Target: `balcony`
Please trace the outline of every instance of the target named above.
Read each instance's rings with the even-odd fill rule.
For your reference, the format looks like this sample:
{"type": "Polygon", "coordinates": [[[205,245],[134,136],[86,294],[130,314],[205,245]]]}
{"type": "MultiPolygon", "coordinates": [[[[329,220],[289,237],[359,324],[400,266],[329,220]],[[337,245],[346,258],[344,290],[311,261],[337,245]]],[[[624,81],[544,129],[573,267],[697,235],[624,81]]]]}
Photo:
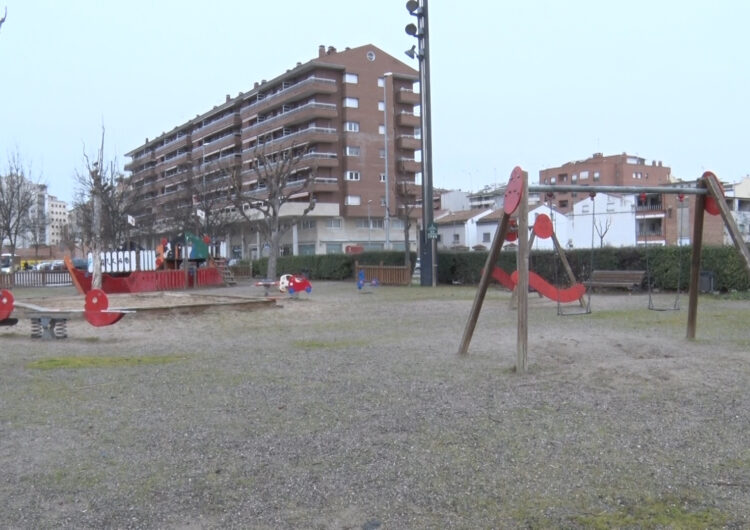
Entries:
{"type": "Polygon", "coordinates": [[[162,161],[157,166],[159,170],[165,170],[179,165],[188,162],[191,158],[190,152],[185,152],[173,156],[168,159],[166,158],[162,161]]]}
{"type": "Polygon", "coordinates": [[[125,170],[129,171],[133,171],[138,168],[156,160],[155,153],[154,151],[149,151],[149,152],[137,158],[133,159],[124,166],[125,170]]]}
{"type": "Polygon", "coordinates": [[[422,166],[421,162],[418,162],[413,159],[405,158],[400,158],[398,161],[398,166],[399,170],[405,173],[417,173],[422,171],[422,166]]]}
{"type": "Polygon", "coordinates": [[[336,153],[325,153],[311,152],[305,154],[302,158],[302,164],[320,168],[322,167],[329,168],[339,167],[338,157],[336,153]]]}
{"type": "Polygon", "coordinates": [[[398,149],[407,150],[422,150],[422,143],[421,139],[413,136],[405,135],[397,137],[396,144],[398,149]]]}
{"type": "Polygon", "coordinates": [[[165,154],[166,153],[187,147],[190,143],[190,135],[184,135],[182,136],[162,145],[158,146],[155,151],[157,157],[165,154]]]}
{"type": "MultiPolygon", "coordinates": [[[[259,146],[258,151],[271,154],[270,153],[288,148],[292,146],[298,146],[306,144],[323,143],[335,143],[339,137],[335,128],[309,127],[308,128],[275,138],[259,146]]],[[[256,147],[247,147],[242,150],[242,163],[255,159],[256,147]]]]}
{"type": "Polygon", "coordinates": [[[241,110],[241,115],[243,119],[247,118],[257,113],[262,112],[279,104],[283,101],[292,101],[317,94],[334,94],[337,90],[336,81],[332,79],[323,78],[312,76],[295,84],[286,87],[264,97],[258,97],[259,93],[256,97],[255,101],[248,105],[243,106],[241,110]]]}
{"type": "Polygon", "coordinates": [[[239,113],[235,112],[200,127],[198,127],[193,130],[191,135],[194,142],[224,129],[235,128],[235,126],[238,130],[241,124],[239,113]]]}
{"type": "Polygon", "coordinates": [[[410,127],[421,127],[421,117],[412,113],[403,112],[397,115],[397,123],[399,126],[410,127]]]}
{"type": "Polygon", "coordinates": [[[421,104],[421,95],[411,90],[404,89],[400,89],[397,93],[397,97],[396,99],[397,103],[406,104],[417,105],[421,104]]]}
{"type": "Polygon", "coordinates": [[[210,142],[205,143],[200,149],[200,156],[205,157],[230,147],[240,147],[239,134],[234,133],[219,138],[210,142]]]}
{"type": "Polygon", "coordinates": [[[309,122],[317,118],[325,118],[332,119],[337,116],[337,110],[336,105],[323,103],[309,103],[298,107],[294,108],[268,118],[261,122],[256,123],[242,129],[242,136],[255,136],[261,132],[276,128],[280,128],[288,125],[292,125],[309,122]]]}

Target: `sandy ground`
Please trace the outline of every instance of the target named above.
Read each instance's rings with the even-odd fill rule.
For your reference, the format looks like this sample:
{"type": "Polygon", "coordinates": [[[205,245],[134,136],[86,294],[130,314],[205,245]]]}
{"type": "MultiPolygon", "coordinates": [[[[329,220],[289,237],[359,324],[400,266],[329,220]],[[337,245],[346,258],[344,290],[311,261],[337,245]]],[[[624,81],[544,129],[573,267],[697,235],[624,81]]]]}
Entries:
{"type": "MultiPolygon", "coordinates": [[[[81,320],[68,323],[68,340],[30,340],[28,322],[0,330],[0,463],[5,475],[0,487],[0,526],[7,528],[651,528],[749,528],[750,520],[750,302],[700,297],[697,340],[686,341],[687,297],[681,299],[682,311],[648,312],[646,294],[594,294],[591,315],[558,317],[554,303],[531,296],[529,304],[529,372],[516,375],[516,313],[509,309],[510,293],[492,289],[488,294],[467,357],[456,354],[475,291],[470,287],[409,288],[380,287],[363,294],[352,283],[316,282],[312,294],[293,301],[282,297],[274,309],[207,310],[197,315],[137,313],[108,328],[94,328],[81,320]]],[[[202,292],[202,296],[260,296],[262,289],[248,285],[202,292]]],[[[71,293],[27,293],[48,303],[71,293]]],[[[666,295],[656,302],[669,307],[674,296],[666,295]]]]}

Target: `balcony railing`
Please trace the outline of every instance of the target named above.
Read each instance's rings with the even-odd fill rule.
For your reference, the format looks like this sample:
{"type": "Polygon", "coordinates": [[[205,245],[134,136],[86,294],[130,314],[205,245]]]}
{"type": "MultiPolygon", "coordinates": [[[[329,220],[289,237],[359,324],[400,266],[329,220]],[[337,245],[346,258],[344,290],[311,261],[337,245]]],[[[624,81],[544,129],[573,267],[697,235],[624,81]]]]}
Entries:
{"type": "MultiPolygon", "coordinates": [[[[318,133],[335,135],[337,132],[335,128],[327,128],[311,126],[301,130],[273,139],[262,144],[261,150],[271,146],[308,134],[318,133]]],[[[242,150],[243,160],[247,161],[246,154],[255,152],[256,146],[247,147],[242,150]]]]}
{"type": "Polygon", "coordinates": [[[315,83],[330,84],[335,89],[336,81],[332,79],[316,77],[317,76],[311,76],[299,82],[289,86],[271,94],[265,96],[242,108],[243,113],[256,107],[261,104],[270,102],[275,99],[307,85],[315,83]]]}
{"type": "Polygon", "coordinates": [[[336,104],[320,103],[316,103],[312,102],[289,110],[273,116],[265,120],[246,127],[242,129],[243,136],[247,135],[251,135],[259,129],[267,128],[274,123],[288,118],[305,110],[316,109],[332,111],[335,113],[336,109],[336,104]]]}

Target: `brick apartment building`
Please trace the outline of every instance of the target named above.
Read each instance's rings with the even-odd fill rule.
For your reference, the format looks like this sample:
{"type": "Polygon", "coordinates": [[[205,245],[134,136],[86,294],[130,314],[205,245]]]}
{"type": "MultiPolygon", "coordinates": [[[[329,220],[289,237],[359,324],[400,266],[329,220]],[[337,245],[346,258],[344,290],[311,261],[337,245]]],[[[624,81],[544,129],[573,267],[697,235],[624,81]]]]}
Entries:
{"type": "MultiPolygon", "coordinates": [[[[234,97],[226,96],[225,102],[130,151],[126,170],[131,171],[131,184],[144,198],[133,215],[136,219],[135,238],[149,248],[167,233],[166,215],[176,208],[193,208],[178,192],[187,178],[215,175],[217,165],[235,167],[250,186],[257,177],[250,165],[259,144],[267,154],[292,147],[304,149],[304,166],[296,170],[315,173],[311,192],[317,204],[304,221],[287,233],[282,243],[284,254],[318,254],[343,252],[351,245],[383,249],[385,242],[385,182],[389,184],[391,248],[404,248],[403,224],[399,221],[396,189],[409,198],[400,204],[416,205],[421,195],[419,184],[421,137],[419,109],[420,95],[413,89],[419,78],[417,71],[374,46],[366,45],[341,51],[320,45],[317,58],[297,65],[273,79],[256,82],[253,88],[234,97]]],[[[257,258],[264,246],[257,231],[239,221],[229,229],[223,245],[225,257],[257,258]]],[[[311,198],[304,192],[284,215],[300,214],[311,198]]],[[[416,247],[416,219],[421,218],[421,209],[413,208],[409,247],[416,247]]]]}
{"type": "MultiPolygon", "coordinates": [[[[673,179],[670,168],[657,161],[648,162],[643,158],[626,154],[605,156],[600,152],[585,160],[568,162],[559,167],[543,169],[539,173],[539,183],[550,185],[561,184],[652,187],[658,186],[695,187],[696,181],[684,182],[673,179]]],[[[686,195],[681,198],[676,194],[652,193],[645,191],[636,197],[635,214],[636,222],[635,239],[637,245],[654,244],[665,245],[689,244],[692,239],[692,224],[694,213],[695,195],[686,195]]],[[[705,215],[703,242],[709,245],[720,245],[724,243],[724,231],[723,222],[719,216],[705,215]]],[[[566,214],[572,211],[575,203],[588,198],[588,194],[580,192],[556,192],[553,197],[545,198],[550,204],[566,214]]]]}

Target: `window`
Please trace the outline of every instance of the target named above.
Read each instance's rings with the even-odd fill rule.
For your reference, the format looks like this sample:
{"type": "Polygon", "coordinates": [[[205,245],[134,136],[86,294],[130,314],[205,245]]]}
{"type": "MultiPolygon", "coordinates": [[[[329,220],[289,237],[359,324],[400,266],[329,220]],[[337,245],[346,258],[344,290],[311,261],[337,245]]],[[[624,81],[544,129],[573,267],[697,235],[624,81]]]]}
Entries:
{"type": "Polygon", "coordinates": [[[491,242],[491,233],[489,232],[484,232],[482,235],[482,241],[483,243],[487,243],[491,242]]]}
{"type": "Polygon", "coordinates": [[[454,233],[453,236],[453,243],[456,244],[460,243],[460,236],[458,233],[454,233]]]}
{"type": "Polygon", "coordinates": [[[349,108],[358,108],[359,106],[359,99],[357,98],[345,97],[347,98],[344,98],[343,106],[349,108]]]}
{"type": "Polygon", "coordinates": [[[316,225],[316,223],[315,219],[303,219],[301,223],[301,229],[314,229],[316,225]]]}
{"type": "Polygon", "coordinates": [[[581,171],[579,175],[580,180],[587,180],[589,177],[589,171],[585,170],[586,171],[581,171]]]}
{"type": "Polygon", "coordinates": [[[345,151],[346,156],[360,156],[360,147],[358,146],[346,146],[346,153],[345,151]]]}
{"type": "Polygon", "coordinates": [[[378,104],[378,110],[381,111],[385,111],[385,102],[383,101],[379,101],[378,104]]]}
{"type": "Polygon", "coordinates": [[[360,129],[359,122],[350,121],[346,121],[344,125],[344,129],[349,132],[359,132],[360,129]]]}
{"type": "Polygon", "coordinates": [[[327,243],[326,246],[326,254],[339,254],[343,253],[342,247],[342,243],[327,243]]]}
{"type": "Polygon", "coordinates": [[[390,227],[393,229],[398,229],[403,230],[404,226],[403,220],[399,218],[390,218],[390,227]]]}
{"type": "Polygon", "coordinates": [[[568,206],[568,201],[566,200],[560,200],[559,203],[559,207],[562,208],[567,208],[568,206]]]}
{"type": "Polygon", "coordinates": [[[361,204],[361,197],[357,195],[347,195],[345,199],[345,205],[355,206],[361,204]]]}
{"type": "Polygon", "coordinates": [[[600,179],[600,172],[598,171],[594,171],[593,178],[595,181],[600,179]]]}
{"type": "Polygon", "coordinates": [[[380,176],[380,182],[383,183],[385,182],[386,178],[385,173],[380,173],[379,178],[380,176]]]}
{"type": "Polygon", "coordinates": [[[385,149],[380,149],[379,152],[379,157],[382,159],[386,158],[385,157],[385,149]]]}
{"type": "Polygon", "coordinates": [[[385,86],[385,78],[383,77],[379,77],[377,81],[377,86],[382,88],[383,87],[385,86]]]}
{"type": "Polygon", "coordinates": [[[347,171],[345,175],[346,180],[351,181],[360,181],[361,179],[361,173],[358,171],[347,171]]]}
{"type": "Polygon", "coordinates": [[[330,218],[326,220],[326,227],[329,228],[336,229],[340,229],[342,225],[342,219],[340,218],[330,218]]]}
{"type": "Polygon", "coordinates": [[[314,255],[315,253],[315,244],[313,243],[311,244],[300,244],[298,245],[298,249],[299,255],[314,255]]]}
{"type": "Polygon", "coordinates": [[[571,180],[572,182],[576,182],[578,178],[578,175],[574,174],[571,176],[571,180]]]}
{"type": "Polygon", "coordinates": [[[356,229],[357,228],[368,228],[369,226],[368,218],[357,218],[355,222],[356,229]]]}
{"type": "Polygon", "coordinates": [[[348,73],[348,72],[344,74],[344,82],[346,83],[353,84],[357,84],[358,82],[358,74],[354,73],[348,73]]]}
{"type": "Polygon", "coordinates": [[[385,228],[384,227],[384,219],[379,217],[377,218],[371,218],[371,222],[372,228],[381,229],[385,228]]]}
{"type": "Polygon", "coordinates": [[[385,125],[382,125],[382,124],[378,126],[378,131],[380,135],[384,135],[385,133],[385,125]]]}

